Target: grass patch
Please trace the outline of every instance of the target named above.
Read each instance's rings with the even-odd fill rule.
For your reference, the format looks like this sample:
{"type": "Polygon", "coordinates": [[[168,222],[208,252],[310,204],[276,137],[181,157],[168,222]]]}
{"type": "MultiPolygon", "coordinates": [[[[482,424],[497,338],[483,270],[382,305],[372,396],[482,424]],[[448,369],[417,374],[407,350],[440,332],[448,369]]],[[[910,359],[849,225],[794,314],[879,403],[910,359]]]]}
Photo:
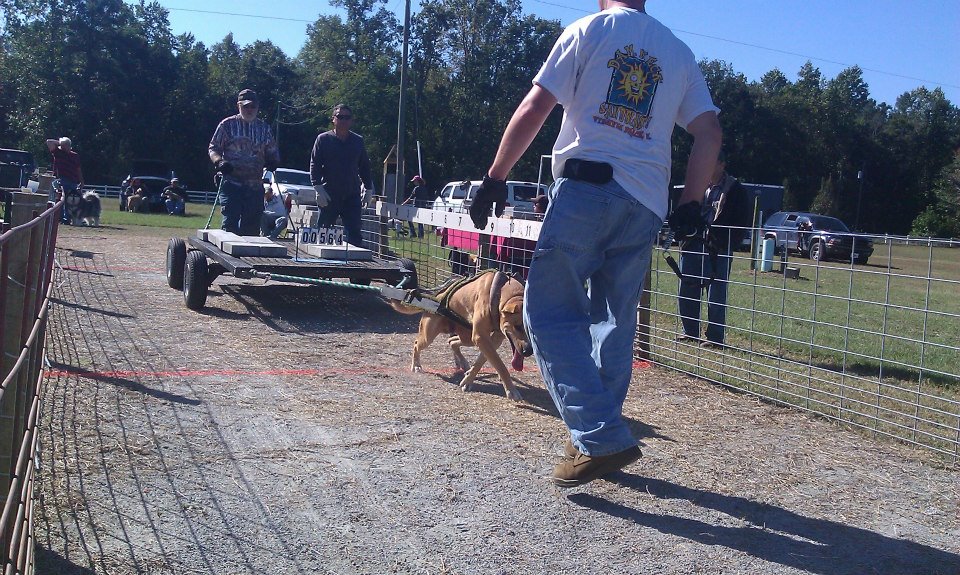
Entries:
{"type": "MultiPolygon", "coordinates": [[[[869,265],[859,266],[795,259],[789,265],[801,267],[800,280],[786,279],[779,273],[753,273],[745,254],[734,261],[728,298],[727,339],[730,348],[719,354],[672,341],[680,330],[677,312],[677,279],[659,256],[655,256],[651,304],[651,347],[656,360],[671,367],[888,435],[927,445],[954,455],[960,426],[960,320],[960,300],[955,296],[960,278],[960,250],[936,247],[879,244],[869,265]]],[[[700,318],[706,319],[705,300],[700,318]]]]}
{"type": "MultiPolygon", "coordinates": [[[[117,201],[112,198],[102,199],[101,225],[122,227],[129,226],[141,226],[157,228],[198,229],[205,227],[212,205],[186,203],[186,215],[182,216],[170,215],[163,213],[133,213],[120,211],[117,201]]],[[[211,222],[211,227],[219,228],[220,222],[220,214],[218,208],[211,222]]]]}

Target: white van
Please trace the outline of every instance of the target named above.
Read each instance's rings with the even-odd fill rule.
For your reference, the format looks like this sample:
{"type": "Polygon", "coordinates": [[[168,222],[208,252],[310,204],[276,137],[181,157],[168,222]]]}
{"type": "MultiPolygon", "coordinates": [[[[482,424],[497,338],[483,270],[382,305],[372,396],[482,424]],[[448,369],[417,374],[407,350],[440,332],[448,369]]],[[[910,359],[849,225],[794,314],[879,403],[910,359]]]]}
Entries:
{"type": "MultiPolygon", "coordinates": [[[[444,186],[439,195],[433,204],[433,209],[437,210],[466,213],[482,181],[462,181],[460,182],[450,182],[444,186]]],[[[539,187],[537,183],[517,181],[506,181],[508,192],[507,201],[507,207],[512,207],[514,212],[520,212],[533,213],[533,201],[536,196],[546,194],[547,186],[542,183],[539,187]]]]}

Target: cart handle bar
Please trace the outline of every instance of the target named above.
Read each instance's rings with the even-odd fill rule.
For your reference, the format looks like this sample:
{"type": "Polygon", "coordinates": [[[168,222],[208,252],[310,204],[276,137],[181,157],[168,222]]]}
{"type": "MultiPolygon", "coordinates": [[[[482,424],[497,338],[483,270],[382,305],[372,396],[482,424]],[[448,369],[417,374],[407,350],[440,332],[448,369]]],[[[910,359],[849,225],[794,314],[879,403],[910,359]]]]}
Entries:
{"type": "MultiPolygon", "coordinates": [[[[317,285],[327,285],[336,287],[358,289],[372,291],[382,295],[382,291],[380,287],[356,284],[345,282],[295,276],[265,272],[254,271],[253,276],[267,281],[272,280],[284,281],[317,285]]],[[[404,277],[396,287],[402,289],[407,282],[409,278],[404,277]]]]}

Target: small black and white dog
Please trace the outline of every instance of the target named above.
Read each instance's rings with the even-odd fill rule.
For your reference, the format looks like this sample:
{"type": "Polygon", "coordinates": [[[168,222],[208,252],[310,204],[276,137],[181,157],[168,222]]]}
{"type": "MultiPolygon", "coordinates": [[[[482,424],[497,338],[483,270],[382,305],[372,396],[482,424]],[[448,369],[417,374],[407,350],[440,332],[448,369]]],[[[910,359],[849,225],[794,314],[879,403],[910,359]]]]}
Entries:
{"type": "Polygon", "coordinates": [[[71,225],[81,225],[99,227],[101,214],[101,201],[99,195],[92,191],[82,192],[78,190],[74,190],[66,192],[65,203],[65,208],[68,220],[71,225]]]}

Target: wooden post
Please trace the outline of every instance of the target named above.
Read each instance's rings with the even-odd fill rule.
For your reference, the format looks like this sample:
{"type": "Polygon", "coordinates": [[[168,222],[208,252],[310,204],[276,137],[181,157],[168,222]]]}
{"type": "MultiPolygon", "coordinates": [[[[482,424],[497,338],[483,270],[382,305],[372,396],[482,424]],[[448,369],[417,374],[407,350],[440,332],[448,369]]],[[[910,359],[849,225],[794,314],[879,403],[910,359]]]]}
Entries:
{"type": "Polygon", "coordinates": [[[644,285],[638,310],[638,320],[637,339],[639,347],[638,358],[647,361],[650,359],[650,318],[651,316],[650,301],[651,270],[648,266],[648,270],[644,281],[644,285]]]}
{"type": "Polygon", "coordinates": [[[16,226],[21,225],[30,221],[35,217],[34,214],[39,214],[47,209],[48,196],[43,194],[27,193],[19,191],[11,191],[12,201],[11,213],[9,218],[12,226],[16,226]]]}

